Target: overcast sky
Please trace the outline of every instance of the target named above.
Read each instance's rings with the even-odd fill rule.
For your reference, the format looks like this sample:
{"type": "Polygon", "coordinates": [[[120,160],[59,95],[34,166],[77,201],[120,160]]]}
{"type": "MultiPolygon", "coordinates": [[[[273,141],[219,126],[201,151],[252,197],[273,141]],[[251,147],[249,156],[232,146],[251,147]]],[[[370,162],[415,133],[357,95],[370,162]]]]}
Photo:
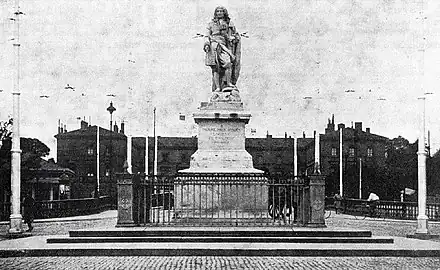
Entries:
{"type": "MultiPolygon", "coordinates": [[[[363,128],[370,127],[372,133],[392,138],[401,135],[413,142],[417,139],[421,114],[421,103],[416,99],[426,92],[431,92],[426,101],[426,124],[431,133],[431,140],[434,150],[440,147],[439,94],[437,88],[440,83],[440,1],[426,1],[423,9],[420,0],[255,0],[251,1],[131,0],[27,0],[21,2],[20,40],[22,136],[38,138],[51,148],[51,156],[56,156],[55,136],[59,118],[71,131],[79,127],[78,116],[104,127],[109,126],[109,114],[106,110],[111,99],[117,110],[113,115],[118,124],[125,119],[127,133],[136,136],[152,135],[152,108],[157,106],[158,134],[162,136],[190,136],[196,134],[196,127],[191,117],[202,101],[208,101],[211,85],[210,69],[204,65],[203,40],[193,38],[195,34],[204,32],[216,6],[221,5],[226,7],[239,32],[247,32],[250,38],[242,40],[242,70],[237,84],[246,108],[253,116],[246,129],[250,138],[250,128],[257,129],[256,137],[264,137],[267,131],[275,137],[303,133],[310,137],[317,127],[322,134],[328,119],[334,113],[336,122],[351,126],[351,122],[363,122],[363,128]],[[187,115],[187,121],[179,121],[179,113],[187,115]],[[422,52],[423,36],[426,36],[426,51],[422,52]],[[76,91],[63,89],[67,84],[74,86],[76,91]],[[425,15],[426,28],[423,35],[422,19],[425,15]],[[45,94],[50,98],[39,98],[45,94]]],[[[0,119],[4,120],[12,114],[12,97],[14,68],[13,25],[14,0],[1,0],[0,50],[0,119]]]]}

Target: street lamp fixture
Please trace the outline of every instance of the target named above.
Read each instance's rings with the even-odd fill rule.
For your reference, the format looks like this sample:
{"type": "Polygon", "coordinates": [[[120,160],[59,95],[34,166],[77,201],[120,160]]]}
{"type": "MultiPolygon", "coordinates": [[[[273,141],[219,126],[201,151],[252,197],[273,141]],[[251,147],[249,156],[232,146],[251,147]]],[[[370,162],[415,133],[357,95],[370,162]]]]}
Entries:
{"type": "Polygon", "coordinates": [[[110,106],[107,109],[107,110],[110,114],[110,131],[112,131],[112,114],[115,110],[116,112],[116,108],[114,107],[112,102],[110,102],[110,106]]]}

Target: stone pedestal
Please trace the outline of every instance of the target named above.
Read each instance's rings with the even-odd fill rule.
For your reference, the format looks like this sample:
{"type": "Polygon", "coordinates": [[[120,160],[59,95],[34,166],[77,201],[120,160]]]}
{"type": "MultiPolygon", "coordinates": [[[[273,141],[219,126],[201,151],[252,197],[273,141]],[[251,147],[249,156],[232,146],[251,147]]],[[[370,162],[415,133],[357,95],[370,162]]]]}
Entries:
{"type": "Polygon", "coordinates": [[[251,155],[245,149],[245,126],[249,121],[251,114],[244,111],[242,102],[202,102],[199,112],[194,114],[194,121],[199,125],[198,145],[198,149],[191,157],[189,169],[182,170],[179,172],[188,173],[264,173],[260,170],[254,169],[251,155]]]}
{"type": "Polygon", "coordinates": [[[175,185],[175,207],[179,212],[179,217],[183,219],[206,218],[211,221],[225,219],[243,219],[256,218],[259,213],[267,213],[267,204],[268,192],[266,179],[263,175],[263,171],[254,168],[252,157],[245,149],[245,126],[249,121],[252,114],[245,112],[237,90],[227,93],[214,93],[209,102],[202,102],[199,111],[194,114],[194,120],[199,125],[198,144],[198,150],[191,156],[190,168],[179,171],[188,179],[195,180],[185,181],[180,185],[175,185]],[[218,180],[222,177],[208,177],[213,174],[217,174],[227,177],[231,183],[218,180]]]}
{"type": "Polygon", "coordinates": [[[131,175],[127,174],[122,176],[118,181],[118,212],[117,223],[116,227],[121,227],[134,226],[135,224],[133,218],[133,212],[135,204],[133,188],[133,184],[131,175]]]}
{"type": "Polygon", "coordinates": [[[324,213],[325,215],[325,176],[319,175],[311,175],[309,178],[310,182],[309,187],[309,198],[310,208],[309,221],[307,224],[308,227],[326,227],[324,213]]]}

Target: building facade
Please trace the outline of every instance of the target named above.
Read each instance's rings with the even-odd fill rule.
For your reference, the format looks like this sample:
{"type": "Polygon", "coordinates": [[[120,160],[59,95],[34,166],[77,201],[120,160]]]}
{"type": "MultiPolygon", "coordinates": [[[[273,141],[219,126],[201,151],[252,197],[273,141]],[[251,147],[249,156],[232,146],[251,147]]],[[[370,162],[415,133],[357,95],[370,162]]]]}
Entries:
{"type": "Polygon", "coordinates": [[[59,165],[65,167],[69,168],[76,173],[77,180],[72,182],[71,189],[71,198],[87,198],[96,196],[98,194],[97,190],[99,189],[99,196],[108,195],[116,198],[117,191],[116,186],[117,180],[115,174],[122,172],[127,155],[127,138],[124,132],[124,127],[122,123],[120,132],[116,124],[112,131],[96,126],[90,126],[86,121],[81,121],[81,128],[68,132],[61,130],[55,137],[57,140],[57,160],[59,165]],[[97,135],[99,127],[99,156],[97,150],[97,135]],[[97,166],[99,157],[99,176],[97,176],[98,167],[97,166]]]}
{"type": "MultiPolygon", "coordinates": [[[[327,124],[324,134],[320,134],[320,165],[321,173],[326,176],[326,195],[331,196],[340,191],[340,135],[342,131],[342,173],[343,193],[345,197],[358,198],[361,191],[361,198],[366,198],[371,191],[377,193],[384,199],[399,199],[393,195],[399,190],[395,183],[388,184],[384,171],[387,165],[387,155],[391,140],[385,137],[371,133],[370,128],[363,129],[361,122],[356,122],[352,127],[347,127],[343,124],[335,125],[334,116],[327,124]],[[383,191],[387,189],[393,192],[383,191]]],[[[97,162],[96,147],[97,126],[90,126],[82,120],[81,129],[68,132],[61,132],[55,136],[58,143],[57,155],[59,165],[70,169],[76,173],[77,180],[71,186],[71,198],[77,198],[91,197],[97,187],[96,166],[97,162]]],[[[294,157],[294,139],[290,137],[276,138],[268,135],[264,138],[246,138],[245,147],[253,158],[254,168],[273,174],[293,175],[294,157]]],[[[100,127],[100,173],[99,178],[100,194],[116,196],[117,179],[113,176],[118,172],[122,172],[127,155],[127,139],[121,126],[121,132],[115,128],[111,131],[100,127]]],[[[189,168],[191,155],[197,151],[197,137],[164,137],[158,136],[158,144],[157,163],[159,175],[174,175],[180,170],[189,168]]],[[[146,155],[146,137],[132,137],[132,143],[131,160],[132,172],[136,174],[146,172],[151,175],[154,170],[154,137],[148,137],[148,155],[146,155]]],[[[298,175],[309,174],[313,172],[315,153],[315,137],[308,138],[304,135],[297,140],[297,161],[298,175]]]]}

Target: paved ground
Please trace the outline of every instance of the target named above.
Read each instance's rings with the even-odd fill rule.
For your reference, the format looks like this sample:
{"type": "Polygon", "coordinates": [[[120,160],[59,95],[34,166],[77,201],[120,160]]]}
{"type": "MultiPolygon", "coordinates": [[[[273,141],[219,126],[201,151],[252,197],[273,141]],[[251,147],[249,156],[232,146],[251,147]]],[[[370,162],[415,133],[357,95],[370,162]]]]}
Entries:
{"type": "MultiPolygon", "coordinates": [[[[32,235],[36,236],[51,235],[67,235],[70,230],[86,229],[97,228],[115,228],[116,222],[117,210],[111,210],[97,214],[85,216],[75,217],[70,217],[54,219],[37,220],[33,223],[34,229],[32,235]]],[[[8,229],[9,224],[6,222],[0,222],[0,241],[8,239],[4,237],[8,229]]],[[[26,230],[28,225],[23,224],[23,228],[26,230]]]]}
{"type": "MultiPolygon", "coordinates": [[[[412,258],[390,257],[335,257],[331,258],[321,257],[197,257],[106,257],[28,257],[0,258],[0,269],[266,269],[373,269],[440,269],[440,258],[412,258]]],[[[56,219],[49,221],[36,221],[33,235],[41,236],[67,234],[69,230],[95,228],[112,228],[116,223],[116,211],[108,211],[101,214],[77,218],[56,219]]],[[[335,215],[325,221],[331,228],[350,228],[371,230],[375,236],[404,236],[415,233],[416,221],[398,221],[366,219],[367,220],[357,220],[350,216],[342,215],[335,215]]],[[[431,234],[440,234],[440,223],[430,222],[430,230],[431,234]]],[[[5,233],[8,225],[0,222],[0,233],[5,233]]],[[[426,246],[433,242],[426,241],[426,246]]]]}
{"type": "Polygon", "coordinates": [[[183,270],[190,269],[262,269],[266,270],[273,269],[313,269],[317,270],[322,269],[385,269],[389,270],[394,269],[439,269],[440,265],[440,258],[395,258],[391,257],[379,258],[370,257],[354,258],[339,257],[337,258],[309,257],[305,258],[291,257],[169,257],[171,258],[163,257],[45,257],[43,258],[12,258],[0,259],[0,266],[4,269],[97,269],[181,269],[183,270]]]}

